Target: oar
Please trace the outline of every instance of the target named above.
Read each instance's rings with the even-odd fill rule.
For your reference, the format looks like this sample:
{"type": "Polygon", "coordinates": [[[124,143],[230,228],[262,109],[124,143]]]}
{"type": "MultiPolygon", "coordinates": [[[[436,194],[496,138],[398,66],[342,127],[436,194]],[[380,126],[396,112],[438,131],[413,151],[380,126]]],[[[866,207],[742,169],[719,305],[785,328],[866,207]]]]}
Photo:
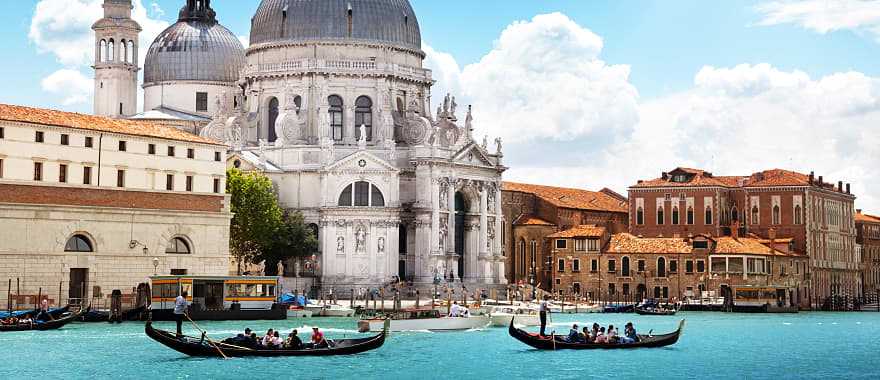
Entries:
{"type": "Polygon", "coordinates": [[[203,329],[191,319],[188,315],[189,314],[183,313],[186,317],[198,330],[202,331],[203,335],[210,345],[216,349],[221,355],[224,359],[229,359],[227,355],[216,345],[214,341],[207,336],[207,331],[203,329]]]}
{"type": "Polygon", "coordinates": [[[551,332],[551,338],[550,336],[553,345],[553,349],[555,352],[556,348],[555,333],[555,330],[551,332]]]}

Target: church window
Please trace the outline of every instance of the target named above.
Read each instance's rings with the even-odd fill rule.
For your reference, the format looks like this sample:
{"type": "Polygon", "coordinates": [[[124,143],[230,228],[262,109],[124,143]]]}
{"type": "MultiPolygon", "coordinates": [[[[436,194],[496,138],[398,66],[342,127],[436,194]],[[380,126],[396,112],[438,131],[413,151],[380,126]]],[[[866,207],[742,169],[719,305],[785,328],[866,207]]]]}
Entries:
{"type": "Polygon", "coordinates": [[[275,125],[279,115],[279,102],[277,98],[274,97],[269,100],[268,121],[267,120],[268,131],[268,142],[272,143],[277,140],[277,135],[275,131],[275,125]]]}
{"type": "Polygon", "coordinates": [[[108,48],[106,39],[105,41],[103,38],[100,42],[99,52],[99,56],[98,60],[99,62],[103,62],[107,61],[107,48],[108,48]]]}
{"type": "Polygon", "coordinates": [[[88,238],[83,235],[78,234],[73,236],[69,239],[65,245],[65,252],[93,252],[93,248],[92,244],[88,238]]]}
{"type": "Polygon", "coordinates": [[[127,62],[131,64],[135,64],[134,49],[134,45],[133,41],[129,40],[128,42],[127,49],[127,62]]]}
{"type": "Polygon", "coordinates": [[[377,186],[365,181],[360,181],[347,186],[340,195],[338,202],[338,206],[345,207],[384,207],[385,203],[384,196],[377,186]]]}
{"type": "Polygon", "coordinates": [[[361,140],[360,131],[360,126],[364,126],[367,141],[372,141],[373,137],[372,129],[372,101],[367,96],[362,96],[356,99],[356,103],[355,117],[356,135],[357,140],[361,140]]]}
{"type": "Polygon", "coordinates": [[[642,207],[638,207],[636,214],[636,224],[639,225],[643,225],[644,223],[644,210],[642,207]]]}
{"type": "Polygon", "coordinates": [[[800,205],[796,205],[794,209],[794,224],[798,225],[802,224],[802,209],[800,205]]]}
{"type": "Polygon", "coordinates": [[[114,61],[115,55],[114,40],[110,39],[108,43],[108,47],[107,52],[108,50],[107,56],[107,60],[110,61],[114,61]]]}
{"type": "Polygon", "coordinates": [[[332,132],[332,136],[335,141],[340,141],[344,138],[343,123],[343,102],[341,97],[334,95],[328,98],[330,122],[332,132]]]}
{"type": "Polygon", "coordinates": [[[176,237],[170,240],[165,252],[167,254],[191,254],[191,249],[189,243],[181,237],[176,237]]]}
{"type": "MultiPolygon", "coordinates": [[[[208,92],[196,92],[196,112],[208,112],[208,92]]],[[[269,123],[274,125],[274,121],[269,123]]]]}

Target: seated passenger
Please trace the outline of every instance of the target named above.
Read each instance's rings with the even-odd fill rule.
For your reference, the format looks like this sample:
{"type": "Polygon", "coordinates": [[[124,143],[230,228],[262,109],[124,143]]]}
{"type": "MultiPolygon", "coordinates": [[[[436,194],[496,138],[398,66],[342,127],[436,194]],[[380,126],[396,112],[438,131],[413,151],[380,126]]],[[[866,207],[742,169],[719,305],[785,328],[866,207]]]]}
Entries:
{"type": "Polygon", "coordinates": [[[635,343],[638,339],[636,331],[632,323],[628,322],[625,327],[624,335],[621,339],[621,343],[628,344],[635,343]]]}
{"type": "Polygon", "coordinates": [[[608,343],[607,342],[607,338],[605,335],[605,328],[601,327],[598,332],[595,339],[595,343],[600,344],[608,343]]]}
{"type": "Polygon", "coordinates": [[[321,348],[328,348],[328,343],[324,336],[324,334],[319,331],[318,327],[313,327],[313,331],[311,339],[311,346],[316,349],[321,348]]]}
{"type": "Polygon", "coordinates": [[[285,344],[285,348],[293,350],[301,350],[303,347],[303,343],[298,336],[298,332],[295,328],[289,335],[285,344]]]}
{"type": "Polygon", "coordinates": [[[271,348],[276,349],[281,349],[283,346],[284,340],[280,337],[280,333],[277,331],[275,331],[273,337],[271,341],[271,348]]]}
{"type": "Polygon", "coordinates": [[[584,326],[582,332],[583,330],[582,334],[580,334],[584,343],[591,343],[592,341],[591,335],[588,327],[584,326]]]}
{"type": "Polygon", "coordinates": [[[618,338],[617,331],[612,324],[608,326],[606,338],[608,343],[617,343],[617,336],[618,338]]]}
{"type": "Polygon", "coordinates": [[[578,326],[577,324],[574,324],[570,330],[570,331],[567,337],[568,342],[573,343],[579,343],[580,341],[578,326]]]}
{"type": "Polygon", "coordinates": [[[274,337],[274,331],[273,329],[269,329],[262,339],[261,341],[261,345],[265,348],[269,348],[274,337]]]}

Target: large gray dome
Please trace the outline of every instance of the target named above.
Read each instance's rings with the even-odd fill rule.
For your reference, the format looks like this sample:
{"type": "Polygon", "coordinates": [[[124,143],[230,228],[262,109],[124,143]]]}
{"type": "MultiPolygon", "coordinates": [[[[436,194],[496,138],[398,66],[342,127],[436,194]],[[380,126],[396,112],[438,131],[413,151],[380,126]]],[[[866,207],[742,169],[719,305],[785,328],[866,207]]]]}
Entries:
{"type": "Polygon", "coordinates": [[[181,10],[179,21],[165,30],[154,40],[147,53],[144,68],[144,83],[151,83],[167,81],[192,81],[235,82],[240,79],[240,73],[245,64],[245,49],[237,37],[230,31],[217,22],[209,1],[196,2],[189,0],[187,5],[181,10]]]}
{"type": "Polygon", "coordinates": [[[421,39],[420,30],[416,16],[408,0],[262,0],[252,20],[250,39],[252,45],[276,42],[297,42],[327,40],[342,40],[381,43],[421,51],[421,39]]]}

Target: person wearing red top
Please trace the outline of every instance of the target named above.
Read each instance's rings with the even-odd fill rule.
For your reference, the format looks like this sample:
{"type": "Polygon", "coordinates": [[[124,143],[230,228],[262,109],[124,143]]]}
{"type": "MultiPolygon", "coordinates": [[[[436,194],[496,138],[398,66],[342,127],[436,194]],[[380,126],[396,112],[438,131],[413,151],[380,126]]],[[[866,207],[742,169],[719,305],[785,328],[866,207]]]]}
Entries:
{"type": "Polygon", "coordinates": [[[313,331],[311,341],[313,348],[326,348],[328,345],[323,333],[319,331],[318,327],[313,327],[313,331]]]}

